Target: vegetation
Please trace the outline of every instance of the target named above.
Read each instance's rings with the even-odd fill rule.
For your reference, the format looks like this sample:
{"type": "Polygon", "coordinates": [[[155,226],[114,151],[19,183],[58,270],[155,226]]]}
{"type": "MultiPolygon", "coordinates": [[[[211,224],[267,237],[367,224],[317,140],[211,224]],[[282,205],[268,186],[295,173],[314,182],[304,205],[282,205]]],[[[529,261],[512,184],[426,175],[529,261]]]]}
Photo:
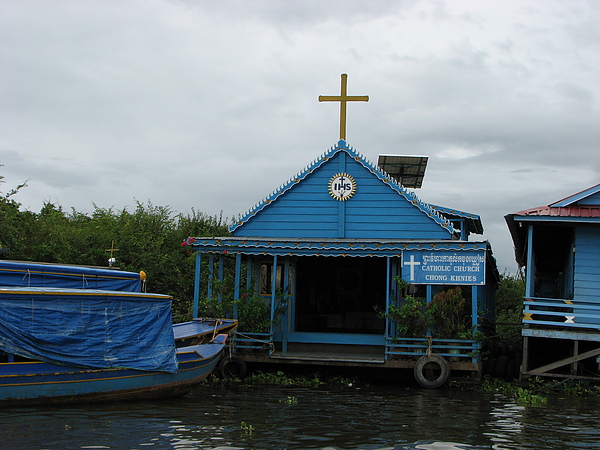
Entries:
{"type": "Polygon", "coordinates": [[[332,386],[354,387],[357,383],[356,379],[333,375],[324,375],[317,372],[306,375],[294,374],[288,374],[282,371],[277,371],[273,372],[254,372],[244,379],[243,383],[247,385],[260,384],[266,384],[284,386],[311,387],[317,387],[325,385],[332,386]]]}
{"type": "Polygon", "coordinates": [[[519,273],[515,276],[505,273],[501,275],[498,289],[496,293],[496,330],[497,336],[500,342],[506,345],[520,344],[521,334],[521,326],[523,315],[523,300],[525,293],[525,281],[523,276],[519,273]]]}
{"type": "Polygon", "coordinates": [[[387,318],[394,322],[399,336],[408,338],[423,337],[429,332],[435,337],[443,339],[456,339],[465,337],[472,338],[470,331],[471,330],[470,315],[467,305],[467,300],[463,297],[462,290],[460,286],[437,293],[428,305],[423,298],[415,298],[408,293],[410,284],[397,276],[396,282],[403,298],[401,306],[389,305],[387,312],[380,312],[380,316],[387,318]]]}
{"type": "Polygon", "coordinates": [[[396,331],[399,336],[412,338],[415,337],[423,337],[426,333],[429,324],[425,313],[426,305],[425,299],[415,298],[408,293],[411,284],[399,277],[395,277],[395,281],[399,289],[404,300],[401,306],[390,305],[386,311],[379,311],[379,317],[390,319],[396,326],[396,331]]]}
{"type": "Polygon", "coordinates": [[[465,335],[471,326],[471,319],[470,314],[467,308],[467,301],[463,296],[461,287],[457,286],[435,294],[427,309],[427,315],[432,328],[433,335],[442,339],[455,339],[460,338],[465,335]]]}
{"type": "Polygon", "coordinates": [[[577,396],[582,397],[596,397],[600,400],[600,385],[595,385],[572,379],[567,379],[557,382],[555,380],[543,379],[539,377],[535,377],[523,382],[514,381],[508,382],[496,378],[484,377],[483,381],[480,387],[481,391],[499,393],[509,397],[514,398],[517,403],[523,406],[537,406],[545,404],[549,394],[558,394],[567,395],[573,397],[577,396]]]}
{"type": "Polygon", "coordinates": [[[89,214],[74,211],[66,212],[58,205],[46,201],[39,213],[20,210],[20,204],[14,200],[14,194],[26,184],[0,195],[0,245],[7,259],[98,266],[107,267],[110,254],[108,250],[114,241],[116,265],[123,270],[135,272],[144,271],[147,275],[147,291],[171,295],[174,297],[173,308],[174,321],[190,320],[194,286],[195,258],[186,246],[182,247],[181,243],[190,236],[225,236],[229,234],[228,229],[221,217],[212,217],[192,210],[191,214],[175,214],[167,207],[137,202],[134,211],[106,209],[94,205],[94,210],[89,214]]]}

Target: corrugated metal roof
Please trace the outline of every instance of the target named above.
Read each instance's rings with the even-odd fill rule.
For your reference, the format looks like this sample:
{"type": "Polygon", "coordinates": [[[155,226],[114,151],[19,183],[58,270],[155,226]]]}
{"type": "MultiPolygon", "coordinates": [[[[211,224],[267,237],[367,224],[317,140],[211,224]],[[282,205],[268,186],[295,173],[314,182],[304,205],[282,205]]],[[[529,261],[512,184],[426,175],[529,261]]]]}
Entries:
{"type": "Polygon", "coordinates": [[[582,223],[590,223],[597,224],[600,220],[600,183],[589,188],[546,206],[532,208],[506,215],[505,219],[515,246],[515,253],[516,261],[522,266],[526,264],[527,232],[527,227],[521,226],[523,222],[528,223],[532,223],[537,221],[575,224],[582,223]]]}
{"type": "MultiPolygon", "coordinates": [[[[551,204],[548,206],[555,207],[566,207],[594,196],[595,195],[600,192],[600,184],[596,185],[572,195],[551,204]]],[[[596,202],[595,205],[600,206],[596,202]]],[[[594,205],[594,203],[591,204],[594,205]]]]}
{"type": "Polygon", "coordinates": [[[559,207],[544,206],[521,211],[513,214],[519,216],[540,216],[563,217],[597,218],[600,218],[600,206],[581,206],[559,207]]]}
{"type": "Polygon", "coordinates": [[[466,212],[430,204],[429,206],[434,210],[451,221],[454,219],[466,219],[467,227],[468,225],[469,232],[477,234],[483,234],[483,226],[479,215],[474,214],[466,212]]]}
{"type": "Polygon", "coordinates": [[[377,240],[344,239],[274,238],[220,237],[198,237],[188,239],[189,245],[206,253],[231,254],[239,253],[244,254],[302,256],[399,256],[406,250],[441,251],[453,251],[457,252],[481,250],[486,250],[491,254],[491,246],[488,241],[471,242],[456,240],[391,240],[387,239],[377,240]]]}

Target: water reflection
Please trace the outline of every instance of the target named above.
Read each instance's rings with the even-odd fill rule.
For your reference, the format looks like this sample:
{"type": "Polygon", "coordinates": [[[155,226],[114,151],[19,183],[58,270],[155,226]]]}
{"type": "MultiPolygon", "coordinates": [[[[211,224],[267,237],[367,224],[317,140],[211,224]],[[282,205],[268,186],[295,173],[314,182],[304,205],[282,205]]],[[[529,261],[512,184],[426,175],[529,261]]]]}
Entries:
{"type": "Polygon", "coordinates": [[[484,434],[490,438],[492,444],[492,448],[497,449],[509,448],[516,443],[520,442],[520,436],[524,428],[522,417],[524,407],[518,405],[514,402],[501,395],[495,395],[490,403],[493,409],[490,412],[489,419],[486,424],[490,431],[484,434]]]}
{"type": "Polygon", "coordinates": [[[522,407],[501,396],[450,390],[423,390],[393,386],[335,389],[220,386],[203,386],[184,398],[162,402],[82,406],[77,408],[38,408],[0,411],[0,433],[3,447],[18,449],[46,448],[51,449],[204,449],[208,450],[293,449],[345,450],[456,449],[577,449],[596,448],[600,446],[600,420],[597,412],[598,400],[553,399],[542,407],[522,407]]]}

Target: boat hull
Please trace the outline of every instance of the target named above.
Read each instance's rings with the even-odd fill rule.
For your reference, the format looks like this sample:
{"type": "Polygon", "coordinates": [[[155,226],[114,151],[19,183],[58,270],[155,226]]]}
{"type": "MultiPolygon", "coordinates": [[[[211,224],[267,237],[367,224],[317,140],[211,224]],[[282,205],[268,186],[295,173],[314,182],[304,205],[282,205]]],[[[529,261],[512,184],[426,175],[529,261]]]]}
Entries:
{"type": "Polygon", "coordinates": [[[238,321],[234,319],[197,318],[189,322],[173,324],[173,330],[176,347],[182,347],[199,344],[210,341],[216,336],[220,334],[229,334],[235,330],[238,325],[238,321]]]}
{"type": "Polygon", "coordinates": [[[225,347],[226,335],[220,335],[210,343],[177,349],[178,369],[177,373],[153,372],[119,368],[109,369],[85,369],[62,366],[37,361],[27,362],[0,363],[0,405],[19,405],[117,401],[165,398],[185,395],[208,376],[215,368],[225,347]]]}

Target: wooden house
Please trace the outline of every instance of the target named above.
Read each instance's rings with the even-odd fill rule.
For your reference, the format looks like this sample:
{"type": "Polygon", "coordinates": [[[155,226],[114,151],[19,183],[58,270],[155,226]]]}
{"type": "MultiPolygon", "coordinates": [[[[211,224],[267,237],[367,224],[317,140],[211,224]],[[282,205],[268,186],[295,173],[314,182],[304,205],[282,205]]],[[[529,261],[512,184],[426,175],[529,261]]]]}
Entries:
{"type": "Polygon", "coordinates": [[[600,380],[600,184],[546,206],[534,208],[507,215],[506,220],[513,239],[518,265],[525,267],[526,279],[523,325],[523,361],[521,372],[523,377],[538,376],[600,380]]]}
{"type": "MultiPolygon", "coordinates": [[[[469,234],[483,231],[479,216],[425,203],[398,181],[400,175],[392,176],[381,168],[394,166],[380,157],[380,165],[372,164],[344,141],[339,142],[260,202],[231,227],[231,236],[208,238],[198,237],[187,240],[197,255],[194,308],[195,317],[207,298],[224,304],[226,295],[233,294],[232,315],[240,315],[245,301],[250,297],[263,299],[270,316],[268,330],[244,329],[242,317],[234,348],[239,363],[308,364],[412,369],[422,386],[437,387],[454,371],[473,378],[480,375],[479,343],[472,335],[487,320],[493,320],[497,270],[488,241],[469,241],[469,234]],[[422,304],[431,303],[438,293],[457,287],[468,319],[461,336],[443,336],[430,324],[417,335],[410,335],[387,314],[392,306],[400,308],[412,297],[421,299],[422,304]],[[234,272],[229,290],[222,289],[228,266],[234,272]]],[[[412,158],[390,157],[406,170],[412,158]]]]}

